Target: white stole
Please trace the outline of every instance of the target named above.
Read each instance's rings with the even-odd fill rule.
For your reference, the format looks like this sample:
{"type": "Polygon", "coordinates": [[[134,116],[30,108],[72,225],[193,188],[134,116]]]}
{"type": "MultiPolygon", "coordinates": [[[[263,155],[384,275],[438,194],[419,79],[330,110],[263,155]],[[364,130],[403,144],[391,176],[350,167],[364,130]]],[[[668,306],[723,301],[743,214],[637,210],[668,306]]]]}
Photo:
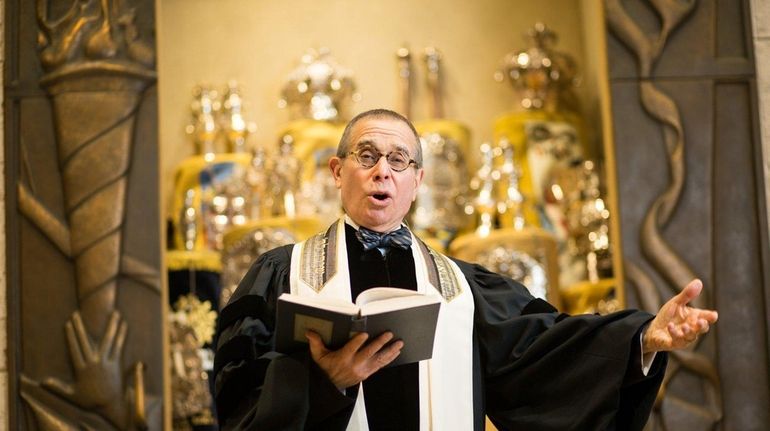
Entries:
{"type": "MultiPolygon", "coordinates": [[[[437,266],[426,260],[425,246],[412,234],[412,252],[414,259],[418,293],[442,297],[435,338],[432,359],[419,362],[420,429],[424,431],[473,430],[473,324],[474,304],[468,283],[457,265],[449,259],[431,250],[427,259],[435,259],[439,269],[430,271],[437,266]],[[446,294],[448,286],[444,286],[444,295],[435,281],[437,272],[445,279],[452,278],[456,285],[450,296],[446,294]]],[[[290,284],[292,294],[341,298],[352,302],[345,235],[344,218],[340,220],[327,231],[328,237],[320,234],[294,246],[291,263],[290,284]]],[[[347,428],[350,431],[368,431],[363,389],[360,385],[354,410],[347,428]]]]}

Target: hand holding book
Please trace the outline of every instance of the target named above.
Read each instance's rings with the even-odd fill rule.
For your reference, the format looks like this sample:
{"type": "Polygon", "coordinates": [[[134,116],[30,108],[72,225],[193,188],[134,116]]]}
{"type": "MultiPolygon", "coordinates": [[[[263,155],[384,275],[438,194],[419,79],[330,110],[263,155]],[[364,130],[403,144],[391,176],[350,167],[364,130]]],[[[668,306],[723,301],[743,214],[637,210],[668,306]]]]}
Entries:
{"type": "Polygon", "coordinates": [[[277,352],[288,353],[304,348],[307,341],[305,334],[309,330],[317,333],[324,347],[333,351],[343,348],[357,333],[364,332],[369,336],[361,341],[361,347],[367,339],[372,340],[387,332],[393,333],[392,339],[404,341],[401,353],[390,365],[398,365],[428,359],[432,356],[433,342],[440,305],[440,297],[420,294],[414,291],[395,288],[372,288],[360,294],[355,304],[344,301],[320,297],[312,297],[284,294],[278,299],[275,341],[275,347],[277,352]]]}
{"type": "Polygon", "coordinates": [[[312,331],[306,333],[309,344],[312,358],[326,374],[334,385],[340,390],[358,384],[380,369],[387,366],[398,357],[404,344],[400,339],[392,343],[393,334],[389,332],[384,333],[370,342],[366,343],[369,337],[366,332],[358,333],[352,338],[340,350],[330,351],[323,343],[319,335],[312,331]]]}

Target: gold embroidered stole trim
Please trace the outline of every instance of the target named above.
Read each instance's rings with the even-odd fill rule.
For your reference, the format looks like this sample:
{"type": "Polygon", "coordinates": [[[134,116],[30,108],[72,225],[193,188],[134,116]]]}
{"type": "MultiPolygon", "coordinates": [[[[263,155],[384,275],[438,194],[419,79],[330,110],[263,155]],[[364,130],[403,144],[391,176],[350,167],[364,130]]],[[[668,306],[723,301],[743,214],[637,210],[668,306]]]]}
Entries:
{"type": "Polygon", "coordinates": [[[328,280],[336,274],[337,270],[337,233],[338,223],[333,223],[326,232],[315,235],[307,240],[302,249],[302,254],[300,268],[300,279],[315,291],[320,292],[326,284],[328,280]]]}
{"type": "MultiPolygon", "coordinates": [[[[342,222],[333,223],[326,232],[318,234],[308,239],[303,246],[300,267],[300,279],[316,292],[319,293],[338,270],[337,253],[338,240],[337,231],[342,222]]],[[[417,238],[417,244],[425,262],[429,282],[436,288],[441,296],[448,302],[462,293],[461,285],[447,257],[428,247],[424,242],[417,238]]]]}
{"type": "Polygon", "coordinates": [[[462,293],[462,289],[454,271],[451,267],[448,258],[427,246],[423,241],[418,238],[417,242],[420,250],[426,263],[429,282],[436,287],[443,298],[448,302],[457,296],[462,293]]]}

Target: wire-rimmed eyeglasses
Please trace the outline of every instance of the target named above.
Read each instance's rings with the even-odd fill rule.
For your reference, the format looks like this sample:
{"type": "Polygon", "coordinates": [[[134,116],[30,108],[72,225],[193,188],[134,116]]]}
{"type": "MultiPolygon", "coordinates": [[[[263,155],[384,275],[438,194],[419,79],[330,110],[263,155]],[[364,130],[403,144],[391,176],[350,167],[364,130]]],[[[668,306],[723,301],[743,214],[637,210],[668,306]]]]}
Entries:
{"type": "Polygon", "coordinates": [[[388,164],[393,171],[400,172],[405,170],[412,164],[418,166],[416,160],[410,159],[408,154],[401,150],[392,151],[384,154],[372,148],[365,147],[354,151],[350,151],[347,155],[353,155],[354,157],[361,166],[368,169],[373,167],[379,162],[380,158],[384,156],[388,164]]]}

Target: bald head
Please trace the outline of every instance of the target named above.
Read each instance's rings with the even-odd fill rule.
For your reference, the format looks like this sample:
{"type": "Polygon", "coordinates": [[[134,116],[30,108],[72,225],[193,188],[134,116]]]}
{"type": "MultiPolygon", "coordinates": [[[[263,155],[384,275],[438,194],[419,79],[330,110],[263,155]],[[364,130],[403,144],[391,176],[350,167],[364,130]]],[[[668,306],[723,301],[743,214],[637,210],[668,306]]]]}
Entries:
{"type": "Polygon", "coordinates": [[[352,128],[360,121],[368,118],[389,119],[401,122],[408,126],[414,136],[415,141],[414,143],[415,153],[413,156],[418,168],[422,167],[422,151],[419,136],[416,130],[410,121],[397,112],[386,109],[379,108],[360,113],[353,118],[347,125],[340,140],[337,150],[337,157],[345,158],[350,150],[350,136],[352,128]]]}

